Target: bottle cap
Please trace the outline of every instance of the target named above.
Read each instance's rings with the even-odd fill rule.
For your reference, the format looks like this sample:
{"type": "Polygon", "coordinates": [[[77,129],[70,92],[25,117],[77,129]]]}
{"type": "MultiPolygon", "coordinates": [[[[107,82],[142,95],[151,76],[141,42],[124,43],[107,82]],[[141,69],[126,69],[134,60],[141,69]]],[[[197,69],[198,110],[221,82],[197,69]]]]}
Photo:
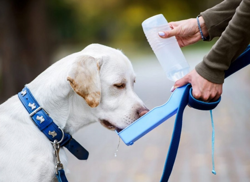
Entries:
{"type": "Polygon", "coordinates": [[[158,15],[153,16],[147,19],[142,22],[142,26],[144,30],[144,31],[149,29],[161,26],[167,25],[168,23],[164,16],[162,14],[158,14],[158,15]]]}

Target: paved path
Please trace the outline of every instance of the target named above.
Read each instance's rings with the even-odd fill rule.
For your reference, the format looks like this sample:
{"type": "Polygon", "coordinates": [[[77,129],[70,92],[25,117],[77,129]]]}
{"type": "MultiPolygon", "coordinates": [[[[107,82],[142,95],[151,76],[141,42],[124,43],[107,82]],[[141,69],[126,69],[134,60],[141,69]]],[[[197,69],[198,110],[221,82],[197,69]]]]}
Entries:
{"type": "MultiPolygon", "coordinates": [[[[217,174],[215,177],[211,172],[212,168],[211,155],[211,125],[209,112],[195,110],[187,107],[184,114],[183,131],[177,159],[169,182],[249,182],[250,180],[250,119],[250,66],[242,71],[227,79],[223,87],[224,91],[221,102],[214,112],[215,130],[215,167],[217,174]]],[[[89,150],[90,156],[88,161],[78,161],[69,154],[69,165],[70,172],[67,176],[71,182],[159,182],[163,168],[171,136],[173,126],[174,118],[171,118],[139,140],[132,146],[127,146],[121,141],[117,158],[114,155],[119,139],[115,132],[108,131],[98,123],[93,124],[79,131],[75,137],[81,144],[89,150]]],[[[145,57],[132,63],[137,74],[137,80],[135,89],[138,94],[150,109],[165,103],[170,95],[169,91],[173,83],[167,80],[155,57],[145,57]]],[[[201,60],[206,51],[188,52],[185,55],[192,67],[201,60]]]]}

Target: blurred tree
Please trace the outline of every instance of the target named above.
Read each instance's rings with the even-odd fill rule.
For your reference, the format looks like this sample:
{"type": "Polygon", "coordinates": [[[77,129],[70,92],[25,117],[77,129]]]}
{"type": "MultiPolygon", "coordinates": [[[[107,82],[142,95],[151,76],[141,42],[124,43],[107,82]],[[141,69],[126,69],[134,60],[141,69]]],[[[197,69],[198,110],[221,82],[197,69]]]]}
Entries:
{"type": "Polygon", "coordinates": [[[0,21],[1,29],[0,34],[1,62],[2,60],[1,69],[1,82],[2,80],[1,97],[2,100],[20,91],[26,82],[27,84],[44,69],[50,64],[50,58],[53,47],[52,47],[48,31],[48,25],[46,15],[46,1],[42,0],[0,0],[0,21]]]}
{"type": "Polygon", "coordinates": [[[21,90],[26,83],[28,83],[51,64],[51,57],[56,47],[63,41],[72,40],[75,34],[75,27],[76,22],[74,22],[73,8],[67,4],[62,0],[0,0],[0,25],[1,29],[0,34],[0,59],[1,63],[0,80],[0,101],[2,101],[21,90]]]}
{"type": "Polygon", "coordinates": [[[141,25],[142,21],[151,16],[162,13],[166,17],[168,21],[175,21],[196,16],[201,12],[219,2],[221,0],[207,0],[203,1],[193,0],[185,1],[187,0],[120,0],[47,0],[0,0],[0,69],[0,102],[16,93],[27,83],[49,66],[54,51],[59,46],[67,44],[71,46],[79,44],[82,48],[90,43],[96,42],[116,47],[122,48],[126,43],[130,47],[138,49],[148,45],[142,30],[141,25]]]}
{"type": "Polygon", "coordinates": [[[82,40],[89,42],[97,41],[111,44],[117,41],[116,45],[125,43],[136,44],[146,40],[142,31],[141,24],[145,19],[157,14],[164,14],[164,15],[168,21],[177,21],[183,19],[195,17],[201,12],[221,1],[222,0],[206,0],[202,1],[196,0],[147,0],[149,1],[141,0],[101,0],[103,1],[95,0],[67,0],[68,3],[72,4],[75,8],[75,12],[78,16],[76,20],[80,22],[76,32],[77,41],[82,40]]]}
{"type": "Polygon", "coordinates": [[[58,45],[63,42],[63,43],[68,42],[76,42],[77,40],[76,35],[78,30],[80,26],[80,22],[78,18],[76,16],[76,6],[74,6],[66,0],[47,0],[47,16],[49,20],[49,25],[51,32],[50,32],[53,38],[53,41],[58,45]]]}

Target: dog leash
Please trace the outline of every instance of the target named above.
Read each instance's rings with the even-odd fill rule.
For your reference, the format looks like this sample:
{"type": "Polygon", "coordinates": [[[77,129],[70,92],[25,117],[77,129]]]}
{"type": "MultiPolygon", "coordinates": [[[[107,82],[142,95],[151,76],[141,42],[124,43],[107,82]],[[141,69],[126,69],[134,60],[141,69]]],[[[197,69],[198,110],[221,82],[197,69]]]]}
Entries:
{"type": "MultiPolygon", "coordinates": [[[[181,135],[182,123],[183,113],[186,106],[187,105],[188,105],[193,108],[200,110],[210,110],[210,112],[218,105],[221,99],[221,96],[217,101],[213,102],[205,102],[195,99],[192,94],[192,88],[190,84],[188,84],[184,86],[176,89],[181,89],[183,92],[182,98],[178,109],[175,121],[174,129],[173,130],[172,137],[167,156],[161,180],[161,182],[166,182],[168,181],[171,174],[176,157],[180,140],[181,135]]],[[[229,69],[225,71],[225,78],[236,72],[249,64],[250,64],[250,44],[246,49],[231,65],[229,69]]],[[[212,138],[212,159],[213,157],[213,152],[214,133],[213,131],[212,138]]],[[[214,160],[212,161],[213,165],[213,168],[212,173],[216,174],[216,173],[214,169],[214,160]]],[[[211,114],[211,118],[213,130],[214,130],[213,124],[212,113],[211,114]]]]}
{"type": "Polygon", "coordinates": [[[22,91],[18,93],[18,96],[23,105],[27,111],[28,111],[29,115],[41,132],[43,132],[52,144],[54,151],[55,157],[55,161],[56,175],[58,179],[59,182],[67,182],[67,180],[63,167],[63,165],[60,160],[59,153],[61,147],[66,147],[74,156],[80,160],[87,160],[89,154],[87,150],[78,143],[70,134],[66,133],[58,126],[54,123],[52,119],[49,115],[38,103],[35,99],[30,91],[26,86],[22,91]]]}

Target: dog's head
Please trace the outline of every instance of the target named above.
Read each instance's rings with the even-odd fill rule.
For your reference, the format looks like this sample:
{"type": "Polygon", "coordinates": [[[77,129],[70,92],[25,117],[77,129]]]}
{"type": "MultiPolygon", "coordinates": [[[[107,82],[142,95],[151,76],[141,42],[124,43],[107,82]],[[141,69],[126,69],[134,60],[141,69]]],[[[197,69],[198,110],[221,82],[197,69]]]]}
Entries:
{"type": "Polygon", "coordinates": [[[93,116],[97,118],[103,126],[112,130],[119,129],[123,129],[148,111],[144,104],[134,92],[135,74],[130,61],[121,51],[108,47],[97,44],[92,44],[84,49],[73,64],[68,74],[68,81],[75,92],[82,97],[91,109],[93,116]]]}

